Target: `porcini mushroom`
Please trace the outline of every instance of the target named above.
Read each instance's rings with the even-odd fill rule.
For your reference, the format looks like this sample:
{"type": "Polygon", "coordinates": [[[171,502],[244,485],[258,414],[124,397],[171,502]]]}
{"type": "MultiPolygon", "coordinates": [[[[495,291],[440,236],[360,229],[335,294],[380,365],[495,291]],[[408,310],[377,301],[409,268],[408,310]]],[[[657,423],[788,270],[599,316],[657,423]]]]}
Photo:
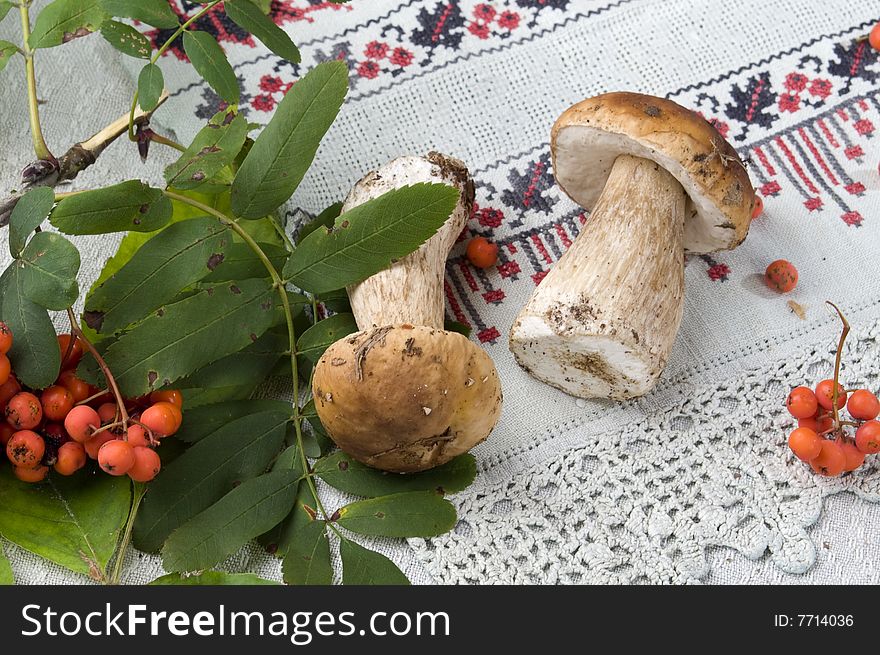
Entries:
{"type": "Polygon", "coordinates": [[[665,99],[631,93],[609,93],[577,103],[562,114],[552,128],[551,141],[554,174],[561,189],[580,205],[592,211],[578,238],[538,286],[512,326],[509,346],[519,364],[533,376],[576,397],[620,399],[642,395],[653,387],[666,364],[681,321],[684,295],[684,253],[705,253],[734,248],[746,238],[755,197],[749,177],[736,152],[711,124],[695,113],[665,99]]]}
{"type": "Polygon", "coordinates": [[[457,187],[460,193],[458,204],[444,225],[415,252],[395,263],[389,268],[347,289],[359,331],[332,344],[317,363],[312,388],[318,414],[329,436],[343,451],[369,466],[393,472],[414,472],[441,465],[486,439],[499,417],[502,397],[499,378],[491,359],[482,349],[461,334],[444,331],[443,270],[448,253],[468,220],[474,197],[473,184],[463,162],[432,152],[426,157],[401,157],[360,179],[344,203],[344,211],[393,189],[420,182],[439,182],[457,187]]]}

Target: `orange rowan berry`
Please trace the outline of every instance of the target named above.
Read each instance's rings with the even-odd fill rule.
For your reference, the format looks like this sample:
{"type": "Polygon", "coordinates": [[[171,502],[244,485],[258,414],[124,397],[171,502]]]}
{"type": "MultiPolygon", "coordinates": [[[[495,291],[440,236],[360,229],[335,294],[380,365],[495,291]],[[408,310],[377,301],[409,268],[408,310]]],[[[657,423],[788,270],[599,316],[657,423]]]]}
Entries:
{"type": "Polygon", "coordinates": [[[161,458],[153,449],[141,446],[137,446],[133,448],[135,462],[128,472],[129,477],[136,482],[148,482],[152,480],[157,476],[161,469],[161,458]]]}
{"type": "Polygon", "coordinates": [[[5,411],[6,421],[18,430],[30,430],[38,426],[43,418],[43,410],[39,399],[31,393],[27,392],[19,392],[8,401],[5,411]]]}
{"type": "Polygon", "coordinates": [[[862,424],[856,431],[856,447],[862,452],[868,454],[875,454],[880,452],[880,421],[874,420],[869,420],[862,424]]]}
{"type": "Polygon", "coordinates": [[[52,421],[63,421],[66,416],[74,406],[74,400],[72,395],[68,389],[59,385],[49,387],[42,392],[40,397],[41,403],[45,417],[52,421]]]}
{"type": "MultiPolygon", "coordinates": [[[[815,388],[815,393],[817,400],[819,406],[826,410],[831,410],[833,405],[833,397],[834,381],[830,379],[826,379],[817,384],[815,388]]],[[[847,395],[842,385],[838,384],[837,408],[842,409],[847,401],[847,395]]]]}
{"type": "Polygon", "coordinates": [[[58,379],[57,384],[65,387],[70,391],[75,403],[80,403],[91,396],[90,386],[85,382],[77,378],[74,371],[70,370],[62,372],[58,379]]]}
{"type": "Polygon", "coordinates": [[[880,401],[875,394],[865,389],[857,389],[851,394],[847,403],[847,410],[853,418],[860,420],[869,420],[877,418],[880,413],[880,401]]]}
{"type": "Polygon", "coordinates": [[[182,393],[178,390],[164,390],[160,391],[154,391],[149,396],[149,403],[168,402],[176,406],[182,410],[183,406],[183,398],[182,393]]]}
{"type": "Polygon", "coordinates": [[[779,292],[784,293],[790,292],[796,287],[798,279],[798,272],[794,265],[786,260],[781,259],[773,262],[768,266],[765,272],[765,282],[768,287],[779,292]]]}
{"type": "Polygon", "coordinates": [[[67,415],[64,420],[64,426],[71,438],[75,441],[82,443],[90,439],[95,431],[101,426],[101,421],[97,412],[92,408],[87,405],[80,405],[73,408],[67,415]]]}
{"type": "Polygon", "coordinates": [[[156,438],[159,438],[172,435],[178,430],[182,422],[182,414],[177,406],[167,402],[158,402],[145,410],[141,415],[140,422],[150,430],[156,438]]]}
{"type": "Polygon", "coordinates": [[[466,254],[468,259],[475,267],[483,269],[492,267],[496,264],[498,256],[498,245],[490,242],[484,237],[478,236],[471,239],[468,244],[466,250],[466,254]]]}
{"type": "Polygon", "coordinates": [[[840,442],[841,447],[845,457],[844,472],[850,472],[859,468],[864,462],[866,454],[862,452],[852,443],[848,441],[840,442]]]}
{"type": "Polygon", "coordinates": [[[11,374],[11,364],[6,354],[0,354],[0,385],[5,384],[9,378],[11,374]]]}
{"type": "Polygon", "coordinates": [[[0,321],[0,354],[6,354],[11,349],[13,342],[13,336],[9,327],[4,323],[0,321]]]}
{"type": "Polygon", "coordinates": [[[827,440],[822,440],[820,453],[809,462],[814,471],[826,477],[835,477],[843,472],[846,462],[846,456],[840,444],[835,441],[827,440]]]}
{"type": "Polygon", "coordinates": [[[786,403],[787,408],[793,417],[800,419],[812,417],[817,412],[818,404],[815,394],[811,389],[802,386],[794,389],[790,392],[787,398],[786,403]]]}
{"type": "Polygon", "coordinates": [[[820,454],[823,440],[816,432],[808,428],[802,427],[798,427],[790,434],[788,442],[790,448],[793,452],[800,460],[809,462],[820,454]]]}
{"type": "Polygon", "coordinates": [[[37,483],[43,481],[46,477],[48,473],[48,466],[38,466],[34,468],[28,468],[15,466],[13,469],[14,474],[20,481],[28,483],[37,483]]]}
{"type": "Polygon", "coordinates": [[[102,445],[98,452],[98,462],[100,467],[107,473],[114,476],[119,476],[124,475],[129,472],[136,462],[135,457],[134,450],[127,442],[117,439],[113,439],[102,445]]]}
{"type": "Polygon", "coordinates": [[[89,458],[93,460],[97,460],[100,449],[104,444],[117,438],[117,437],[108,430],[102,432],[86,441],[83,444],[85,450],[89,458]]]}
{"type": "Polygon", "coordinates": [[[81,360],[84,354],[83,345],[78,337],[73,337],[69,334],[59,334],[57,337],[62,359],[61,370],[71,370],[75,369],[81,360]],[[71,339],[74,340],[71,346],[71,339]]]}
{"type": "Polygon", "coordinates": [[[87,461],[87,456],[83,445],[75,441],[71,441],[61,445],[58,451],[56,461],[54,465],[54,470],[65,477],[73,474],[84,467],[87,461]]]}
{"type": "Polygon", "coordinates": [[[14,433],[10,439],[6,446],[6,453],[9,460],[16,466],[28,468],[33,468],[39,465],[45,453],[45,443],[42,437],[36,433],[30,430],[22,430],[14,433]]]}

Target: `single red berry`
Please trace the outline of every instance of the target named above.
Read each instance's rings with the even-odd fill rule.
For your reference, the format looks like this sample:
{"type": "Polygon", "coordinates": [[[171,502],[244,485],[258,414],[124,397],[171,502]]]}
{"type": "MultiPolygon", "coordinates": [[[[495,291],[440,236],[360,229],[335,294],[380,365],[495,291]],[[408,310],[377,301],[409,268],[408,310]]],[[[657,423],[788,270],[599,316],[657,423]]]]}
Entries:
{"type": "Polygon", "coordinates": [[[125,441],[115,439],[105,443],[98,452],[98,462],[101,468],[107,473],[114,476],[118,476],[125,475],[135,465],[135,458],[134,449],[125,441]]]}
{"type": "Polygon", "coordinates": [[[20,481],[28,483],[37,483],[43,481],[46,477],[48,473],[48,467],[44,466],[38,466],[34,468],[28,468],[15,466],[13,469],[14,474],[20,481]]]}
{"type": "Polygon", "coordinates": [[[858,389],[851,394],[847,403],[847,409],[852,417],[859,420],[869,420],[877,418],[880,413],[880,400],[871,392],[865,389],[858,389]]]}
{"type": "Polygon", "coordinates": [[[868,38],[870,46],[875,50],[880,51],[880,23],[876,23],[869,34],[869,38],[868,38]]]}
{"type": "Polygon", "coordinates": [[[850,472],[859,468],[864,462],[866,455],[862,452],[852,443],[848,441],[842,441],[840,445],[845,457],[844,472],[850,472]]]}
{"type": "Polygon", "coordinates": [[[833,427],[833,417],[823,412],[818,411],[815,415],[811,417],[802,419],[798,419],[798,427],[810,428],[819,434],[826,432],[833,427]]]}
{"type": "Polygon", "coordinates": [[[787,397],[786,404],[788,410],[792,416],[799,419],[808,418],[814,416],[818,407],[818,403],[815,395],[813,391],[806,387],[801,386],[792,390],[787,397]]]}
{"type": "Polygon", "coordinates": [[[117,412],[117,407],[115,403],[105,403],[100,405],[97,409],[98,414],[101,421],[102,425],[112,423],[116,420],[117,412]]]}
{"type": "Polygon", "coordinates": [[[82,343],[78,337],[73,337],[69,334],[61,334],[57,337],[62,359],[62,370],[71,370],[75,369],[81,360],[84,352],[82,343]],[[71,339],[74,340],[71,346],[71,339]]]}
{"type": "Polygon", "coordinates": [[[16,466],[28,468],[33,468],[39,465],[45,453],[45,443],[42,437],[33,431],[27,430],[22,430],[14,433],[6,446],[6,453],[9,460],[16,466]]]}
{"type": "Polygon", "coordinates": [[[86,453],[82,444],[74,441],[70,441],[62,445],[58,450],[57,458],[53,469],[61,475],[67,476],[71,475],[84,467],[87,461],[86,453]]]}
{"type": "Polygon", "coordinates": [[[182,422],[182,414],[177,406],[167,402],[158,402],[145,410],[141,415],[140,422],[150,430],[156,438],[172,435],[178,430],[182,422]]]}
{"type": "MultiPolygon", "coordinates": [[[[825,379],[816,385],[815,390],[815,395],[819,406],[826,410],[831,410],[833,405],[833,397],[834,381],[830,379],[825,379]]],[[[842,409],[847,401],[847,395],[842,385],[838,384],[837,408],[842,409]]]]}
{"type": "Polygon", "coordinates": [[[4,323],[0,321],[0,354],[6,354],[11,349],[13,342],[13,337],[12,332],[8,326],[4,323]]]}
{"type": "Polygon", "coordinates": [[[756,194],[755,197],[751,218],[753,220],[757,218],[762,214],[764,207],[762,197],[756,194]]]}
{"type": "Polygon", "coordinates": [[[89,385],[85,382],[77,378],[74,371],[69,370],[61,373],[58,379],[57,383],[69,390],[76,404],[89,398],[91,394],[89,385]]]}
{"type": "Polygon", "coordinates": [[[168,402],[176,406],[182,410],[183,406],[183,398],[182,393],[178,390],[166,390],[164,391],[154,391],[149,396],[149,403],[168,402]]]}
{"type": "Polygon", "coordinates": [[[80,405],[73,408],[66,416],[64,422],[64,426],[71,438],[75,441],[82,443],[90,439],[95,431],[101,426],[101,421],[97,412],[92,408],[87,405],[80,405]]]}
{"type": "Polygon", "coordinates": [[[803,461],[809,461],[820,455],[823,439],[816,432],[808,428],[798,427],[790,434],[788,442],[790,448],[797,457],[803,461]]]}
{"type": "Polygon", "coordinates": [[[11,364],[6,354],[0,354],[0,385],[5,384],[9,378],[11,374],[11,364]]]}
{"type": "Polygon", "coordinates": [[[133,424],[128,426],[127,431],[127,441],[132,447],[149,446],[149,441],[145,430],[141,425],[133,424]]]}
{"type": "Polygon", "coordinates": [[[498,245],[488,241],[485,237],[478,236],[471,239],[468,244],[466,250],[466,254],[468,259],[475,267],[483,269],[492,267],[496,264],[498,255],[498,245]]]}
{"type": "Polygon", "coordinates": [[[5,412],[7,422],[18,430],[30,430],[37,427],[43,419],[43,410],[39,399],[34,395],[28,392],[20,392],[14,396],[8,401],[5,412]]]}
{"type": "Polygon", "coordinates": [[[63,421],[66,416],[74,406],[74,400],[72,395],[68,389],[62,386],[56,385],[49,387],[43,391],[40,398],[44,414],[46,418],[52,421],[63,421]]]}
{"type": "Polygon", "coordinates": [[[159,455],[151,448],[140,446],[133,447],[135,462],[128,472],[129,477],[136,482],[148,482],[152,480],[157,476],[161,469],[161,460],[159,455]]]}
{"type": "Polygon", "coordinates": [[[796,287],[798,279],[798,271],[789,261],[780,259],[773,262],[768,266],[765,272],[765,281],[768,287],[781,293],[786,293],[791,291],[796,287]]]}
{"type": "Polygon", "coordinates": [[[856,447],[862,452],[868,454],[875,454],[880,452],[880,421],[874,420],[869,420],[862,424],[856,431],[856,447]]]}
{"type": "Polygon", "coordinates": [[[107,430],[100,433],[83,443],[84,448],[89,458],[93,460],[97,460],[100,449],[107,442],[115,440],[117,437],[108,430],[107,430]]]}
{"type": "Polygon", "coordinates": [[[846,462],[846,457],[842,448],[839,443],[829,440],[822,440],[820,453],[809,462],[814,471],[826,477],[835,477],[843,472],[846,462]]]}

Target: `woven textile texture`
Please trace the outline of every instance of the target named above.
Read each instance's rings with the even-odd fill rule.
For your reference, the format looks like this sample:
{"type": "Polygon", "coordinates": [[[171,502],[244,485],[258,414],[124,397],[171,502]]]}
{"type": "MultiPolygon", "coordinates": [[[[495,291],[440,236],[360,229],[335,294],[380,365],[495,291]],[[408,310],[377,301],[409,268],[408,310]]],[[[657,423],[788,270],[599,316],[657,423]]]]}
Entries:
{"type": "MultiPolygon", "coordinates": [[[[880,16],[876,3],[745,0],[732,4],[697,0],[357,0],[342,6],[315,0],[274,1],[273,18],[301,45],[302,64],[283,63],[214,10],[195,25],[216,35],[238,73],[247,120],[264,124],[289,86],[316,62],[343,59],[351,69],[348,101],[286,212],[289,230],[344,194],[363,173],[400,154],[440,150],[466,160],[476,180],[475,213],[446,265],[447,316],[468,325],[496,362],[505,390],[504,416],[490,439],[476,449],[481,472],[474,487],[454,497],[461,522],[441,538],[379,545],[418,583],[661,583],[880,582],[880,468],[876,462],[839,480],[819,479],[789,455],[784,438],[792,423],[782,405],[788,388],[829,376],[838,326],[822,302],[831,298],[845,310],[854,328],[845,357],[844,383],[880,388],[880,226],[880,145],[880,56],[860,38],[880,16]],[[666,97],[702,113],[737,148],[766,207],[744,244],[733,252],[688,258],[685,271],[687,294],[682,327],[669,364],[655,392],[624,404],[577,400],[536,382],[516,366],[505,345],[510,324],[537,284],[582,230],[589,230],[588,215],[555,187],[549,156],[549,129],[559,112],[580,99],[610,90],[632,90],[666,97]],[[787,298],[765,289],[760,274],[776,258],[788,258],[800,269],[800,286],[787,298]],[[485,271],[472,268],[464,257],[465,240],[481,233],[500,245],[499,266],[485,271]],[[803,320],[786,305],[789,298],[806,308],[803,320]]],[[[44,53],[38,61],[47,137],[58,149],[94,131],[127,109],[138,67],[93,36],[44,53]]],[[[160,60],[172,98],[153,123],[187,141],[221,105],[216,95],[196,78],[178,46],[160,60]]],[[[0,88],[0,176],[5,190],[14,185],[28,148],[18,67],[9,65],[0,88]]],[[[120,142],[74,183],[77,189],[137,177],[157,183],[172,154],[155,146],[146,167],[120,142]]],[[[20,581],[82,581],[5,543],[20,581]]],[[[82,283],[91,281],[116,242],[91,238],[76,242],[84,249],[82,283]]],[[[224,566],[279,578],[278,563],[253,547],[224,566]]],[[[157,558],[133,553],[127,580],[140,583],[162,573],[157,558]]],[[[16,27],[9,18],[0,25],[0,38],[15,40],[16,27]]],[[[179,15],[195,14],[197,3],[174,0],[179,15]]],[[[140,26],[156,42],[171,33],[140,26]]],[[[280,380],[272,393],[290,393],[280,380]]]]}

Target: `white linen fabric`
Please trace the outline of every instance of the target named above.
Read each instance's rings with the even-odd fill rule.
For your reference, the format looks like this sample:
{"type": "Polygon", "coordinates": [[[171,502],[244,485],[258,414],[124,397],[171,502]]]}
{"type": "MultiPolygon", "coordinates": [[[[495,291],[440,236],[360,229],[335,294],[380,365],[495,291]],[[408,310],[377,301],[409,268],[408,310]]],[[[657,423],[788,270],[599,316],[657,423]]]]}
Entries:
{"type": "MultiPolygon", "coordinates": [[[[833,481],[819,478],[789,455],[784,439],[792,424],[783,406],[788,388],[830,376],[839,325],[823,301],[834,300],[854,325],[845,359],[844,382],[880,388],[880,258],[878,147],[880,57],[860,38],[880,16],[872,3],[745,0],[734,4],[699,0],[392,0],[335,5],[315,0],[290,0],[273,4],[274,19],[301,45],[302,65],[282,62],[215,13],[196,25],[217,35],[240,77],[243,110],[251,121],[265,123],[290,84],[319,60],[342,58],[351,68],[349,99],[288,208],[289,228],[342,196],[363,173],[400,154],[440,150],[466,160],[477,182],[477,206],[465,237],[483,233],[501,246],[500,266],[483,272],[466,264],[463,238],[449,258],[446,283],[449,317],[467,324],[495,361],[505,388],[504,416],[490,439],[475,450],[481,471],[473,487],[454,497],[461,518],[454,532],[435,539],[379,543],[416,583],[880,583],[880,467],[876,458],[858,472],[833,481]],[[740,151],[767,209],[737,251],[689,259],[686,268],[687,299],[681,331],[666,371],[654,393],[625,403],[577,400],[535,381],[517,367],[505,344],[508,328],[534,287],[587,223],[587,216],[554,186],[549,159],[549,127],[569,104],[601,92],[624,89],[664,96],[702,112],[740,151]],[[767,263],[788,258],[800,269],[800,286],[787,298],[766,290],[760,277],[767,263]],[[807,309],[802,320],[786,304],[790,298],[807,309]]],[[[139,65],[93,36],[39,54],[37,65],[47,140],[59,151],[126,111],[139,65]]],[[[220,104],[173,47],[160,61],[172,97],[153,124],[188,141],[220,104]]],[[[0,179],[4,190],[13,186],[29,154],[20,66],[12,62],[0,80],[0,179]]],[[[111,148],[72,185],[81,189],[135,177],[158,183],[173,153],[154,145],[146,167],[123,141],[111,148]]],[[[19,582],[87,582],[5,542],[19,582]]],[[[113,250],[115,238],[76,238],[83,253],[82,285],[87,285],[113,250]]],[[[279,563],[253,546],[223,565],[279,579],[279,563]]],[[[125,581],[139,584],[162,574],[159,558],[133,553],[125,581]]],[[[16,41],[17,25],[9,19],[0,24],[0,38],[16,41]]],[[[174,3],[182,15],[195,13],[198,5],[182,0],[174,3]]],[[[279,381],[268,391],[283,396],[290,391],[279,381]]]]}

